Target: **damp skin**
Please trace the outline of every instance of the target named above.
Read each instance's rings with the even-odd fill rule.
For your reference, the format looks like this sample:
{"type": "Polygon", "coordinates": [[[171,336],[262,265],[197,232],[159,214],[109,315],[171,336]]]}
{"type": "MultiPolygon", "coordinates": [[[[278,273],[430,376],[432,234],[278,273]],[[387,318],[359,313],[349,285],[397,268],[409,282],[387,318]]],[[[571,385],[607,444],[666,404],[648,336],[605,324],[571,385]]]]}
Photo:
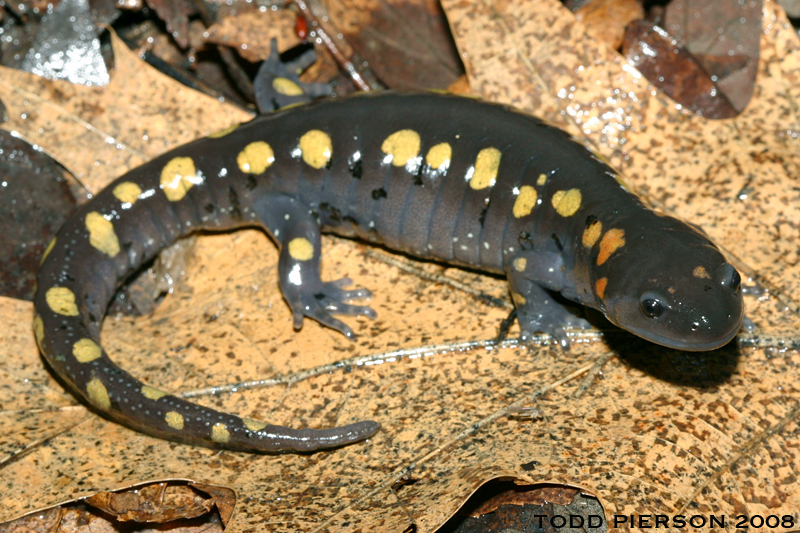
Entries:
{"type": "Polygon", "coordinates": [[[550,333],[565,349],[570,349],[565,329],[585,324],[551,297],[555,293],[604,313],[614,324],[653,342],[681,350],[710,350],[726,344],[740,328],[743,312],[739,275],[703,233],[680,221],[651,211],[626,189],[615,172],[565,133],[537,119],[501,106],[449,95],[380,93],[321,102],[279,111],[227,129],[174,150],[120,177],[70,218],[48,246],[36,282],[34,330],[41,350],[53,370],[82,398],[107,417],[144,432],[172,440],[254,452],[303,452],[345,445],[371,437],[380,427],[370,420],[330,429],[291,429],[201,407],[143,383],[117,366],[102,347],[99,336],[101,320],[117,287],[139,267],[177,239],[201,229],[263,228],[280,248],[278,279],[298,330],[308,317],[353,338],[351,327],[333,315],[377,315],[371,308],[350,301],[371,296],[367,289],[347,288],[351,280],[323,282],[319,273],[321,231],[357,238],[419,257],[506,275],[524,339],[536,332],[550,333]]]}

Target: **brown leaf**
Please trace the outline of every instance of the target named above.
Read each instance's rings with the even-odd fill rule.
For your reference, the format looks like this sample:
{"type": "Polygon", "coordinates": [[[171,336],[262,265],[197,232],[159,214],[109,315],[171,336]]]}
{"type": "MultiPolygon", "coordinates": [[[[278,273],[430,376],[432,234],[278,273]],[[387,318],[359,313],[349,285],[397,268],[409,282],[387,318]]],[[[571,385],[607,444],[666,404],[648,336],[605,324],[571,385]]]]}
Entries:
{"type": "Polygon", "coordinates": [[[437,0],[325,0],[324,4],[330,15],[347,39],[388,87],[399,90],[444,89],[454,82],[463,71],[457,53],[446,30],[446,20],[437,0]]]}
{"type": "Polygon", "coordinates": [[[223,527],[225,527],[232,516],[236,500],[236,496],[234,491],[228,488],[224,487],[194,482],[189,485],[211,496],[219,513],[223,527]]]}
{"type": "Polygon", "coordinates": [[[249,61],[254,62],[262,61],[270,55],[270,42],[272,38],[277,38],[279,51],[283,52],[299,44],[300,40],[296,35],[294,30],[296,17],[295,13],[287,9],[274,9],[263,8],[259,9],[243,11],[221,19],[207,29],[207,42],[229,46],[235,48],[240,55],[249,61]]]}
{"type": "Polygon", "coordinates": [[[744,110],[750,100],[758,68],[759,44],[761,25],[760,15],[762,1],[741,2],[737,0],[674,0],[666,6],[664,21],[666,29],[674,37],[698,60],[708,74],[713,76],[720,90],[738,111],[744,110]]]}
{"type": "Polygon", "coordinates": [[[185,282],[148,317],[105,320],[102,343],[126,370],[161,388],[182,393],[200,403],[294,427],[324,427],[369,418],[381,422],[382,430],[368,442],[311,455],[266,456],[210,450],[153,439],[87,413],[45,372],[32,339],[30,304],[0,298],[0,453],[0,521],[65,501],[153,480],[188,479],[235,489],[239,495],[229,532],[285,528],[294,531],[435,531],[482,483],[497,478],[572,485],[597,495],[609,515],[643,513],[792,514],[800,505],[798,482],[800,435],[800,354],[781,345],[797,347],[799,271],[795,177],[797,110],[800,41],[773,3],[765,4],[759,79],[750,108],[734,120],[708,122],[683,110],[652,88],[618,55],[586,38],[580,25],[557,1],[473,3],[449,0],[444,4],[476,91],[497,100],[525,105],[573,132],[624,171],[629,182],[662,209],[701,224],[730,253],[744,272],[766,283],[771,292],[759,299],[750,295],[745,302],[766,348],[729,348],[708,354],[675,353],[609,330],[605,342],[575,342],[571,354],[541,346],[486,349],[464,339],[491,339],[509,307],[503,280],[430,264],[421,265],[341,239],[325,238],[324,279],[347,275],[376,291],[377,321],[349,320],[361,337],[354,344],[308,320],[297,334],[276,282],[277,253],[264,234],[253,230],[202,236],[185,282]],[[518,417],[520,407],[534,407],[542,416],[518,417]]]}
{"type": "Polygon", "coordinates": [[[196,491],[185,485],[170,485],[162,482],[129,489],[118,492],[103,492],[95,494],[85,499],[87,503],[99,509],[121,521],[154,522],[163,523],[177,520],[194,518],[206,514],[215,506],[214,498],[204,498],[196,491]]]}
{"type": "Polygon", "coordinates": [[[720,92],[712,79],[688,51],[687,51],[661,29],[647,21],[639,21],[630,24],[627,28],[625,35],[624,55],[627,61],[636,68],[652,83],[672,99],[708,119],[721,119],[734,117],[738,114],[724,94],[720,92]]]}
{"type": "Polygon", "coordinates": [[[157,14],[165,23],[168,30],[180,47],[186,49],[189,45],[189,22],[188,17],[192,12],[192,8],[187,0],[147,0],[148,6],[154,10],[157,14]]]}
{"type": "Polygon", "coordinates": [[[612,50],[618,50],[622,45],[626,27],[631,23],[644,18],[644,10],[639,0],[595,0],[582,6],[575,14],[577,20],[585,24],[587,32],[592,38],[605,44],[612,50]]]}
{"type": "Polygon", "coordinates": [[[0,126],[7,131],[14,131],[24,139],[42,148],[62,164],[94,194],[121,173],[181,144],[251,118],[248,113],[185,87],[143,63],[112,34],[115,54],[115,71],[107,87],[87,87],[60,81],[52,81],[21,71],[0,67],[0,86],[10,119],[0,126]]]}

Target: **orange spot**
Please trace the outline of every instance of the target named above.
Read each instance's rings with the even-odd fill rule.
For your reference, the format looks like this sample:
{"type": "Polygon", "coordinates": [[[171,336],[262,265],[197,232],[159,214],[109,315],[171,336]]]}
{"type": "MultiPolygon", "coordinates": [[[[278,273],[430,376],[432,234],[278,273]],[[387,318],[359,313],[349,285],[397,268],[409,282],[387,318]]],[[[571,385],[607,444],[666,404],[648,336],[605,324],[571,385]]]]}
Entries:
{"type": "Polygon", "coordinates": [[[600,242],[600,247],[597,259],[597,266],[604,264],[614,252],[625,245],[624,230],[620,229],[614,228],[604,234],[600,242]]]}
{"type": "Polygon", "coordinates": [[[601,301],[604,297],[604,293],[607,286],[608,280],[606,277],[604,277],[597,280],[595,284],[595,291],[597,296],[601,301]]]}
{"type": "Polygon", "coordinates": [[[697,266],[693,271],[693,276],[697,278],[707,279],[711,279],[710,275],[704,267],[700,266],[697,266]]]}

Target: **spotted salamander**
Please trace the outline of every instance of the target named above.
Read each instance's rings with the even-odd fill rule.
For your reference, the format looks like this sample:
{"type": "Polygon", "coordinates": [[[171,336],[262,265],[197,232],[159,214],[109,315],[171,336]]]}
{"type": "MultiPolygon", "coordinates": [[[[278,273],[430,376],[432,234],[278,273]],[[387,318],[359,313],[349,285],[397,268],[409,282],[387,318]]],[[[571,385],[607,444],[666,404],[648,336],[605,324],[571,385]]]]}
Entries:
{"type": "Polygon", "coordinates": [[[346,302],[371,295],[366,289],[345,289],[351,280],[324,282],[320,276],[320,233],[325,231],[378,243],[412,255],[507,275],[524,339],[536,331],[547,332],[568,348],[565,327],[582,323],[553,297],[554,293],[601,311],[612,323],[650,341],[681,350],[712,350],[732,340],[743,320],[740,275],[700,229],[651,210],[625,188],[614,171],[561,130],[506,107],[451,95],[380,93],[326,101],[279,111],[188,144],[157,158],[119,178],[71,217],[48,247],[38,275],[34,329],[42,353],[57,374],[95,409],[127,426],[168,439],[248,451],[307,451],[343,445],[367,438],[379,429],[378,423],[366,421],[331,429],[292,429],[226,414],[189,402],[143,383],[117,367],[100,345],[99,332],[106,308],[121,283],[163,248],[194,231],[261,226],[279,246],[279,283],[299,329],[306,316],[353,338],[353,331],[332,314],[376,316],[371,308],[346,302]]]}

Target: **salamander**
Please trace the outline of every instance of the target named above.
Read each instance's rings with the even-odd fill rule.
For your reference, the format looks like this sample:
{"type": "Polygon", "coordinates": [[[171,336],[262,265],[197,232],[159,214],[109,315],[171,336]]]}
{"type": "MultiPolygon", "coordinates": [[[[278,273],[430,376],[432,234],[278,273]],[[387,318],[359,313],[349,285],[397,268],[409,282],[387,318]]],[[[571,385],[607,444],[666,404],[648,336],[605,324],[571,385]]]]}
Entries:
{"type": "Polygon", "coordinates": [[[115,180],[67,221],[49,245],[38,274],[34,328],[41,351],[55,373],[98,412],[131,428],[168,439],[255,452],[309,451],[352,443],[373,435],[380,426],[371,420],[331,429],[289,429],[201,407],[143,383],[118,367],[99,344],[100,325],[109,302],[123,281],[170,243],[195,231],[261,226],[279,247],[279,283],[298,330],[307,316],[352,338],[354,331],[333,314],[376,316],[372,308],[347,302],[371,296],[367,289],[347,288],[351,280],[323,281],[320,275],[320,232],[354,237],[422,258],[506,275],[524,340],[535,332],[547,332],[568,349],[567,327],[584,323],[552,296],[556,294],[602,312],[613,324],[655,343],[680,350],[711,350],[728,343],[738,331],[744,317],[739,273],[700,229],[650,209],[624,186],[617,173],[563,131],[505,106],[444,94],[399,94],[387,92],[330,100],[280,110],[191,143],[156,158],[115,180]]]}

